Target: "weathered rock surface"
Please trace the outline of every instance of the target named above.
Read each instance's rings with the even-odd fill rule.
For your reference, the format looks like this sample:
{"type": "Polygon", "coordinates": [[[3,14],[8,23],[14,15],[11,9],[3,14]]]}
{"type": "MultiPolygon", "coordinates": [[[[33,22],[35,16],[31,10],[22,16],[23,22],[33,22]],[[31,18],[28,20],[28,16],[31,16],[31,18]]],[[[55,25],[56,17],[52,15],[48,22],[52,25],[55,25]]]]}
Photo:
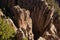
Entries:
{"type": "MultiPolygon", "coordinates": [[[[33,33],[32,33],[32,19],[30,18],[30,12],[27,10],[23,8],[20,8],[20,6],[17,5],[17,6],[14,6],[12,9],[13,11],[17,25],[17,23],[18,27],[19,30],[23,33],[22,35],[24,35],[23,37],[25,36],[26,37],[28,38],[28,40],[33,40],[33,33]],[[22,31],[21,30],[22,30],[22,31]]],[[[21,40],[19,39],[20,37],[18,37],[19,40],[21,40]]],[[[22,36],[21,36],[22,37],[22,36]]]]}
{"type": "MultiPolygon", "coordinates": [[[[45,1],[44,0],[31,0],[29,1],[29,0],[26,1],[25,0],[18,0],[18,5],[20,5],[20,6],[30,10],[31,11],[31,18],[32,18],[32,22],[33,22],[33,33],[34,33],[35,40],[37,40],[37,39],[39,36],[42,36],[45,33],[45,30],[47,30],[47,28],[50,26],[50,27],[52,27],[52,31],[50,30],[51,32],[54,31],[56,29],[57,32],[57,25],[56,26],[54,26],[54,28],[52,26],[55,24],[53,23],[52,26],[50,25],[51,24],[51,20],[53,15],[54,15],[53,13],[54,13],[54,8],[51,7],[51,9],[49,9],[49,6],[48,3],[45,1]],[[20,4],[20,2],[22,3],[20,4]]],[[[57,40],[58,38],[53,40],[57,40]]],[[[47,37],[49,39],[49,38],[47,37]]],[[[59,28],[58,29],[59,29],[59,28]]],[[[55,33],[55,32],[54,32],[55,33]]],[[[46,35],[46,34],[45,34],[46,35]]],[[[57,35],[56,35],[57,36],[57,35]]],[[[52,37],[52,36],[51,36],[52,37]]],[[[42,39],[43,40],[43,39],[42,39]]]]}
{"type": "MultiPolygon", "coordinates": [[[[27,0],[28,1],[22,0],[18,0],[18,5],[20,5],[20,6],[30,10],[31,12],[31,16],[33,24],[33,33],[34,33],[36,37],[35,38],[38,38],[41,34],[42,36],[43,30],[44,29],[46,29],[44,27],[46,19],[46,14],[47,16],[49,12],[47,11],[49,11],[48,8],[48,3],[43,0],[29,0],[31,1],[27,0]],[[21,1],[21,5],[20,3],[21,1]]],[[[36,39],[36,40],[37,40],[38,39],[36,39]]]]}
{"type": "Polygon", "coordinates": [[[57,32],[57,30],[53,23],[52,22],[49,29],[46,29],[46,31],[44,33],[38,40],[60,40],[60,37],[56,34],[60,34],[57,32]]]}
{"type": "Polygon", "coordinates": [[[50,16],[46,16],[49,17],[46,24],[47,24],[50,19],[49,25],[47,25],[47,27],[44,33],[43,34],[38,40],[60,40],[58,35],[57,34],[57,29],[53,22],[53,19],[54,10],[53,6],[51,10],[50,13],[51,11],[50,16]]]}
{"type": "Polygon", "coordinates": [[[59,38],[60,36],[60,30],[59,26],[60,28],[60,23],[59,22],[55,23],[57,22],[53,23],[52,20],[54,20],[53,17],[54,13],[54,9],[53,5],[50,9],[49,6],[49,5],[46,1],[42,0],[8,0],[10,1],[6,0],[6,2],[4,2],[2,1],[1,5],[3,3],[5,7],[6,3],[14,15],[15,19],[14,20],[15,24],[18,28],[18,31],[17,34],[18,32],[17,36],[17,40],[23,40],[21,39],[27,37],[28,39],[29,40],[33,40],[33,34],[34,32],[34,40],[38,40],[37,39],[40,40],[60,40],[59,38]],[[29,10],[31,11],[29,13],[28,9],[29,10]],[[28,10],[26,10],[27,8],[28,10]],[[31,18],[29,17],[31,16],[31,18]],[[33,29],[33,33],[32,32],[33,29]],[[16,5],[17,5],[17,6],[16,7],[16,5]],[[18,7],[18,5],[19,5],[19,6],[18,7]],[[20,9],[20,7],[21,7],[21,8],[20,9]],[[25,9],[24,10],[24,8],[25,8],[25,9]],[[31,15],[30,14],[31,12],[31,15]],[[38,39],[38,38],[39,38],[40,39],[38,39]]]}

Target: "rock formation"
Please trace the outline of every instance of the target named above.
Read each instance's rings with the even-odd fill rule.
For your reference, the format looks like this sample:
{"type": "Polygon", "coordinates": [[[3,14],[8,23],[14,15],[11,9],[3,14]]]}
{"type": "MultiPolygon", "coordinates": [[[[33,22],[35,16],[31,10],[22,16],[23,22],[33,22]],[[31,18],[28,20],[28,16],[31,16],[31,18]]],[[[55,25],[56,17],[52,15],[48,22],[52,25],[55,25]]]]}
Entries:
{"type": "Polygon", "coordinates": [[[57,31],[56,27],[53,22],[53,18],[54,8],[52,8],[52,11],[51,9],[50,13],[51,11],[50,16],[47,17],[49,17],[46,24],[49,23],[48,24],[46,29],[45,32],[43,34],[38,40],[60,40],[58,36],[57,35],[57,31]],[[50,22],[48,23],[48,22],[50,18],[50,22]]]}
{"type": "MultiPolygon", "coordinates": [[[[53,18],[54,12],[55,11],[54,6],[51,6],[49,7],[49,4],[45,0],[9,0],[10,1],[6,0],[6,2],[5,2],[2,0],[1,5],[2,6],[2,4],[4,4],[3,6],[5,6],[6,7],[6,4],[11,12],[13,14],[15,19],[13,20],[17,28],[19,29],[17,30],[17,40],[22,40],[23,38],[28,38],[28,40],[37,40],[38,39],[38,40],[60,40],[59,37],[60,37],[59,34],[60,33],[60,28],[59,28],[60,23],[57,22],[57,23],[56,22],[55,23],[53,18]],[[30,17],[30,16],[32,16],[30,17]],[[34,31],[32,32],[32,31],[34,31]],[[58,23],[58,24],[57,24],[58,23]],[[34,35],[33,35],[34,34],[34,35]],[[39,39],[38,38],[39,38],[39,39]]],[[[11,21],[10,19],[9,19],[11,21]]],[[[13,24],[13,23],[12,24],[13,24]]]]}
{"type": "MultiPolygon", "coordinates": [[[[22,0],[18,0],[18,5],[20,5],[20,6],[30,10],[31,12],[31,16],[33,24],[33,31],[35,39],[36,40],[37,40],[38,37],[43,35],[45,31],[48,27],[49,24],[50,26],[52,17],[54,14],[54,10],[53,5],[49,10],[49,6],[47,2],[43,0],[31,0],[33,1],[29,0],[31,1],[27,0],[28,1],[22,0]],[[21,1],[21,5],[20,3],[21,1]]],[[[51,25],[50,27],[52,27],[51,25]]],[[[53,23],[53,25],[54,25],[54,24],[53,23]]],[[[55,31],[55,28],[54,29],[55,31]]],[[[53,30],[53,29],[52,28],[52,30],[53,30]]]]}
{"type": "MultiPolygon", "coordinates": [[[[18,28],[21,32],[23,32],[22,36],[23,35],[24,35],[23,38],[24,36],[28,38],[28,40],[33,40],[33,36],[32,29],[32,19],[30,17],[30,12],[27,10],[23,8],[19,8],[21,7],[17,5],[18,6],[15,6],[11,9],[13,9],[13,12],[15,16],[16,22],[18,26],[18,28]],[[23,31],[21,31],[21,30],[22,30],[23,31]]],[[[18,38],[19,38],[19,37],[18,36],[18,38]]]]}

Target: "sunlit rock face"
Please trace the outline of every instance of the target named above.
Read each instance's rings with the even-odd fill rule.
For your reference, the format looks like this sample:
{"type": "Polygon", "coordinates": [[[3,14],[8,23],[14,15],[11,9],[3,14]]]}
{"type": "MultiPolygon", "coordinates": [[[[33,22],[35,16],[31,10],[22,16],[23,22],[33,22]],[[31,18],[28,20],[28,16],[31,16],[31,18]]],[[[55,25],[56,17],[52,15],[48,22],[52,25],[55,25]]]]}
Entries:
{"type": "MultiPolygon", "coordinates": [[[[33,33],[32,33],[32,19],[30,18],[30,11],[23,8],[20,8],[20,6],[18,5],[13,7],[12,9],[14,14],[15,18],[19,30],[20,30],[19,33],[21,33],[21,35],[17,37],[18,40],[20,40],[19,38],[22,37],[21,39],[23,38],[26,37],[28,40],[35,40],[33,39],[33,33]],[[20,32],[20,31],[22,31],[20,32]],[[22,36],[23,35],[23,36],[22,36]]],[[[18,35],[19,35],[19,34],[18,35]]]]}

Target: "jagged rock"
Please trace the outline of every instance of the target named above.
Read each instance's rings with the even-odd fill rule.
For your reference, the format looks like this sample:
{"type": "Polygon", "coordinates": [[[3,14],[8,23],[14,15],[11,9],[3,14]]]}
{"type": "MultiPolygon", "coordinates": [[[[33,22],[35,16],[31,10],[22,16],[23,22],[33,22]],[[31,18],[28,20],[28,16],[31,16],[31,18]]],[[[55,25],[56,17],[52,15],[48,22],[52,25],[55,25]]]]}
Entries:
{"type": "Polygon", "coordinates": [[[53,22],[53,18],[54,10],[53,6],[50,12],[50,16],[46,16],[49,18],[45,21],[48,21],[44,24],[48,24],[46,29],[42,36],[37,40],[60,40],[58,36],[57,35],[57,31],[56,27],[53,22]],[[48,22],[49,21],[51,22],[48,22]]]}
{"type": "MultiPolygon", "coordinates": [[[[13,7],[12,9],[15,17],[15,19],[18,27],[21,32],[23,32],[23,34],[22,35],[25,35],[25,37],[27,37],[28,38],[28,40],[33,40],[33,33],[32,33],[32,19],[30,18],[30,12],[27,10],[23,8],[20,8],[20,6],[18,5],[13,7]],[[20,29],[22,29],[20,30],[20,29]],[[21,30],[22,30],[22,31],[21,30]]],[[[21,37],[18,37],[18,39],[20,40],[19,38],[21,37]]],[[[19,33],[20,33],[20,32],[19,33]]],[[[19,35],[19,34],[18,34],[19,35]]],[[[24,36],[23,37],[24,37],[24,36]]]]}
{"type": "MultiPolygon", "coordinates": [[[[45,16],[43,16],[46,10],[47,10],[47,6],[49,5],[44,0],[27,0],[25,1],[25,0],[19,0],[17,2],[18,5],[20,5],[22,7],[26,8],[26,9],[29,9],[30,11],[32,11],[31,13],[31,17],[33,22],[33,31],[36,31],[34,32],[34,35],[35,33],[38,33],[38,35],[41,35],[42,34],[42,31],[40,30],[45,29],[43,28],[44,22],[45,22],[45,16]],[[43,14],[41,14],[42,12],[43,14]],[[28,4],[26,5],[26,4],[28,4]],[[40,20],[40,19],[42,19],[40,20]],[[40,25],[40,24],[42,24],[40,25]],[[38,5],[37,5],[38,4],[38,5]],[[33,11],[32,10],[33,10],[33,11]],[[36,25],[35,24],[36,24],[36,25]],[[36,29],[37,28],[37,29],[36,29]],[[40,34],[39,34],[40,33],[40,34]]],[[[7,1],[8,3],[7,3],[9,7],[11,7],[12,6],[13,7],[14,3],[16,3],[16,1],[14,2],[14,0],[9,0],[9,1],[7,1]]],[[[17,22],[19,22],[19,18],[18,18],[19,14],[16,14],[16,12],[14,11],[14,8],[13,11],[14,11],[15,18],[16,20],[15,20],[17,25],[19,26],[18,24],[20,23],[17,23],[17,22]],[[18,16],[17,16],[18,15],[18,16]]],[[[10,8],[11,9],[11,8],[10,8]]],[[[23,22],[24,23],[24,22],[23,22]]],[[[26,24],[26,23],[25,24],[26,24]]],[[[25,28],[26,29],[26,28],[25,28]]]]}
{"type": "MultiPolygon", "coordinates": [[[[35,40],[37,40],[37,38],[39,38],[39,40],[45,40],[46,39],[46,40],[55,40],[56,37],[56,40],[60,38],[58,37],[60,33],[60,28],[59,28],[60,23],[59,24],[56,24],[54,25],[54,23],[51,24],[51,20],[53,15],[53,12],[54,12],[54,7],[52,9],[50,9],[48,3],[46,1],[43,0],[6,0],[6,1],[2,0],[1,4],[3,4],[3,7],[5,7],[6,6],[6,3],[8,7],[10,8],[11,11],[14,11],[12,12],[14,15],[15,16],[15,19],[14,19],[15,20],[14,22],[16,23],[15,25],[17,25],[18,28],[18,34],[17,34],[17,37],[18,39],[17,40],[21,40],[22,38],[27,37],[28,39],[32,39],[33,40],[33,33],[34,33],[34,36],[35,36],[35,40]],[[28,10],[25,9],[29,9],[31,13],[31,15],[30,14],[28,10]],[[14,6],[14,5],[18,4],[19,6],[14,6]],[[33,33],[32,33],[32,29],[33,29],[33,33]],[[30,18],[29,15],[32,17],[30,18]],[[31,21],[31,18],[32,18],[32,21],[31,21]],[[32,25],[33,25],[33,28],[32,28],[32,25]],[[52,34],[54,34],[53,36],[52,34]],[[52,39],[51,39],[52,36],[52,39]],[[20,8],[20,7],[22,7],[20,8]],[[24,9],[24,8],[26,8],[24,9]],[[52,32],[50,33],[50,32],[52,32]],[[56,35],[56,34],[58,34],[56,35]],[[22,35],[24,35],[22,36],[22,35]],[[49,29],[49,30],[48,30],[49,29]],[[48,31],[47,30],[48,30],[48,31]],[[32,35],[31,35],[32,34],[32,35]],[[41,37],[40,36],[41,36],[41,37]],[[45,37],[46,36],[46,37],[45,37]],[[40,38],[39,37],[40,37],[40,38]],[[19,39],[20,38],[20,39],[19,39]]],[[[1,5],[2,6],[2,5],[1,5]]]]}
{"type": "MultiPolygon", "coordinates": [[[[28,1],[22,0],[18,0],[18,5],[20,5],[20,6],[30,10],[31,12],[31,16],[33,24],[33,31],[35,35],[34,34],[35,38],[36,38],[37,38],[43,34],[49,24],[54,11],[53,7],[50,11],[48,3],[43,0],[31,0],[33,1],[29,0],[31,1],[27,0],[28,1]],[[21,5],[20,3],[21,1],[21,5]],[[26,6],[26,4],[27,4],[27,5],[26,6]],[[53,12],[52,13],[52,11],[53,11],[53,12]]],[[[36,40],[38,39],[34,39],[36,40]]]]}
{"type": "Polygon", "coordinates": [[[22,29],[20,27],[17,31],[17,40],[21,40],[26,37],[25,36],[25,35],[22,29]]]}
{"type": "Polygon", "coordinates": [[[43,6],[39,6],[42,8],[40,10],[39,7],[35,8],[34,9],[34,10],[31,14],[32,19],[33,23],[33,31],[35,35],[35,40],[37,40],[37,38],[43,34],[43,30],[46,29],[44,27],[47,16],[45,15],[51,14],[47,11],[49,11],[48,8],[48,3],[47,5],[45,4],[46,2],[44,4],[44,0],[41,4],[43,6]]]}

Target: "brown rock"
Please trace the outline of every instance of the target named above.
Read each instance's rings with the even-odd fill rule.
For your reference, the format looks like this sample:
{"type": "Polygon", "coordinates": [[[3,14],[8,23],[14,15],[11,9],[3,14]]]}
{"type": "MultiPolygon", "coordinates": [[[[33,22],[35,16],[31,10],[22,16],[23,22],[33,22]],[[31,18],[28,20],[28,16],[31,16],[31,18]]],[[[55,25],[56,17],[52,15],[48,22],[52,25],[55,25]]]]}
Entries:
{"type": "MultiPolygon", "coordinates": [[[[30,15],[30,12],[27,10],[23,8],[20,8],[20,6],[19,5],[15,6],[12,8],[14,13],[15,19],[18,25],[17,25],[19,29],[22,29],[20,30],[21,32],[23,32],[22,36],[24,33],[25,37],[27,37],[29,40],[33,40],[33,33],[32,33],[32,21],[29,15],[30,15]],[[22,31],[21,30],[22,30],[22,31]]],[[[20,37],[18,37],[18,40],[20,37]]]]}
{"type": "Polygon", "coordinates": [[[51,18],[49,18],[53,15],[54,9],[53,7],[51,10],[47,7],[49,6],[47,2],[43,0],[31,0],[33,1],[29,0],[31,1],[27,0],[28,1],[22,0],[18,0],[18,5],[25,8],[30,10],[31,12],[31,16],[33,24],[33,31],[35,38],[35,40],[37,40],[38,37],[41,36],[46,29],[50,22],[51,18]],[[21,5],[20,3],[21,1],[21,5]],[[26,4],[27,4],[27,5],[26,6],[26,4]],[[52,12],[52,10],[53,10],[53,11],[52,12]]]}
{"type": "Polygon", "coordinates": [[[48,22],[44,24],[48,24],[46,29],[42,36],[37,40],[60,40],[59,36],[57,35],[57,31],[56,27],[53,22],[53,19],[54,10],[53,6],[50,12],[50,16],[46,16],[49,17],[46,21],[48,22]],[[50,21],[50,22],[47,21],[51,20],[50,21]]]}
{"type": "MultiPolygon", "coordinates": [[[[3,4],[3,5],[1,5],[1,6],[5,7],[6,5],[11,9],[11,11],[13,11],[13,13],[15,17],[15,22],[19,30],[18,30],[18,35],[17,35],[19,39],[21,37],[21,39],[20,40],[24,37],[27,37],[29,40],[33,40],[33,33],[34,33],[34,36],[35,36],[35,40],[37,40],[37,38],[39,38],[40,37],[42,40],[45,40],[46,39],[46,40],[58,40],[60,36],[60,28],[59,28],[60,26],[59,25],[60,25],[60,23],[58,22],[54,24],[54,23],[50,23],[53,22],[51,20],[54,19],[52,17],[54,12],[54,7],[51,8],[51,9],[48,8],[49,5],[48,5],[48,3],[45,1],[44,0],[5,0],[6,1],[2,0],[1,4],[3,4]],[[31,18],[30,17],[29,15],[30,15],[30,12],[31,12],[31,18]],[[19,6],[14,6],[15,5],[18,4],[19,6]],[[26,9],[29,9],[30,10],[30,12],[27,10],[26,9]],[[33,33],[32,33],[32,29],[33,29],[33,33]],[[32,25],[33,25],[33,28],[32,28],[32,25]],[[20,8],[21,6],[22,8],[20,8]],[[31,18],[33,18],[31,19],[31,18]],[[48,29],[50,29],[48,30],[48,29]],[[22,34],[20,35],[20,34],[22,34]],[[47,36],[45,37],[45,36],[47,36]],[[24,9],[25,8],[25,9],[24,9]],[[19,35],[19,36],[18,36],[19,35]],[[22,35],[23,35],[23,36],[22,35]],[[41,37],[40,36],[41,36],[41,37]],[[59,36],[59,37],[58,37],[59,36]],[[52,37],[52,38],[51,38],[52,37]]],[[[10,19],[9,20],[10,21],[10,19]]]]}

